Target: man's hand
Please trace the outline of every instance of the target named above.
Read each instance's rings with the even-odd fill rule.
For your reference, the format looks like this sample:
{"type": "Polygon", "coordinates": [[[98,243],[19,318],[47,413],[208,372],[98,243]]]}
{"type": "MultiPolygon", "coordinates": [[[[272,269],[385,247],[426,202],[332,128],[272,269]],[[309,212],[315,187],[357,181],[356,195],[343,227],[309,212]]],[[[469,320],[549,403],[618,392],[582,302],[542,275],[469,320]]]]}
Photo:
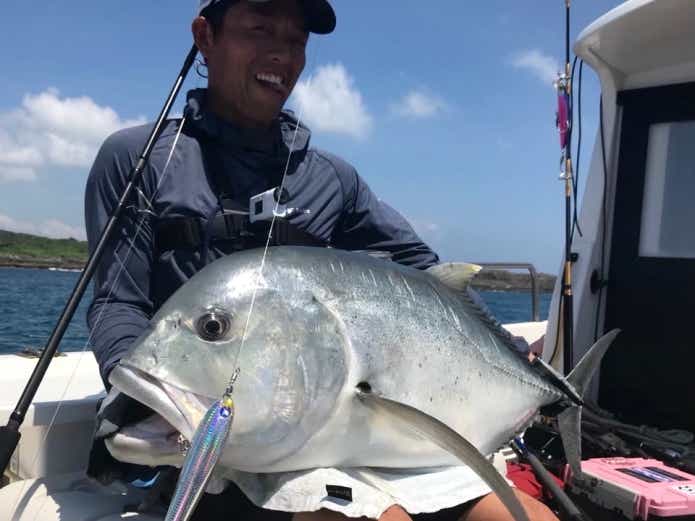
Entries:
{"type": "Polygon", "coordinates": [[[143,404],[112,388],[102,403],[97,414],[97,429],[95,435],[95,439],[102,439],[113,435],[126,425],[138,422],[153,414],[152,410],[143,404]]]}

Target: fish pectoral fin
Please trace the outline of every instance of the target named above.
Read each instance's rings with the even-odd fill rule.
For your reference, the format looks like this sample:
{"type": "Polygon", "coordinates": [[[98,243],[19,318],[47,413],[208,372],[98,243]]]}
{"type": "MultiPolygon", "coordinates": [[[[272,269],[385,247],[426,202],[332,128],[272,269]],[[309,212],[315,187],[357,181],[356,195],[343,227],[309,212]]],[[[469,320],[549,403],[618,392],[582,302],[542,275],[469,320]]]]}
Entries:
{"type": "Polygon", "coordinates": [[[468,286],[477,273],[481,271],[482,267],[474,264],[464,263],[455,263],[449,262],[435,265],[427,269],[426,272],[434,276],[442,283],[453,290],[460,291],[464,291],[468,286]]]}
{"type": "Polygon", "coordinates": [[[379,414],[401,422],[421,436],[429,440],[458,458],[466,465],[473,469],[477,474],[492,490],[509,511],[516,521],[529,521],[526,513],[510,486],[489,460],[479,452],[477,448],[451,428],[435,418],[411,406],[381,397],[363,388],[358,388],[358,398],[367,406],[379,414]]]}

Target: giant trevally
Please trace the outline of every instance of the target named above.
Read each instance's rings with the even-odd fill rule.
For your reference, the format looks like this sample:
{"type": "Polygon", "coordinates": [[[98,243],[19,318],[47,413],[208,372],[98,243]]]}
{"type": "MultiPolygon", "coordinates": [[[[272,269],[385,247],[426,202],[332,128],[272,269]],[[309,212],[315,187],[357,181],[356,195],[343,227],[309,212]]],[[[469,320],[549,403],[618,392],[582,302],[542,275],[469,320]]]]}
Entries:
{"type": "Polygon", "coordinates": [[[458,456],[480,474],[504,500],[510,494],[485,456],[496,451],[528,426],[542,406],[565,401],[569,406],[560,420],[577,466],[579,407],[571,405],[566,395],[581,395],[616,331],[608,334],[592,348],[563,385],[566,392],[531,367],[528,361],[514,351],[509,334],[483,314],[463,291],[476,270],[465,264],[444,264],[422,271],[363,254],[324,248],[278,247],[267,250],[250,250],[223,257],[196,274],[159,309],[149,327],[109,377],[115,389],[151,407],[166,423],[151,418],[123,428],[106,442],[115,458],[137,464],[181,466],[184,457],[179,438],[190,440],[211,405],[222,396],[234,371],[240,369],[234,389],[235,420],[215,472],[223,478],[228,470],[267,473],[326,467],[430,467],[460,464],[458,456]]]}

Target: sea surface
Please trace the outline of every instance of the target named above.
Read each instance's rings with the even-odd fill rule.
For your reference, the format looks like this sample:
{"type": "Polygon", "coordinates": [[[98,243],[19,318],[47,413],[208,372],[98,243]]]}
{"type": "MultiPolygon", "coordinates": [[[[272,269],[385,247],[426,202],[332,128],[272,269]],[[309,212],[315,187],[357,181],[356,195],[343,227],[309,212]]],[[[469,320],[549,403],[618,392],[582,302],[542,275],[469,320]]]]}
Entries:
{"type": "MultiPolygon", "coordinates": [[[[0,268],[0,354],[17,352],[25,348],[39,349],[44,346],[77,280],[80,273],[32,269],[0,268]]],[[[531,320],[531,295],[527,292],[491,292],[485,291],[480,294],[493,313],[501,323],[523,322],[531,320]]],[[[88,303],[91,299],[92,291],[90,287],[87,292],[61,343],[61,350],[68,351],[83,350],[88,340],[88,335],[85,316],[88,303]]],[[[541,319],[547,319],[550,297],[550,293],[540,293],[540,309],[541,319]]]]}

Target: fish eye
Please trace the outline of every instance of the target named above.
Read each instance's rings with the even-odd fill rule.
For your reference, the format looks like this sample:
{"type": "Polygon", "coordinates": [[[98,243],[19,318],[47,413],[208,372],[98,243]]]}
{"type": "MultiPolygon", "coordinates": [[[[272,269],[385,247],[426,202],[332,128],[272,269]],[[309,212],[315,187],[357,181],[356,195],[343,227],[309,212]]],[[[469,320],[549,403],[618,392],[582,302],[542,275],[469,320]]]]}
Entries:
{"type": "Polygon", "coordinates": [[[201,316],[196,323],[196,329],[199,336],[204,340],[212,342],[220,340],[226,335],[230,328],[231,324],[231,318],[228,314],[218,311],[210,311],[201,316]]]}

